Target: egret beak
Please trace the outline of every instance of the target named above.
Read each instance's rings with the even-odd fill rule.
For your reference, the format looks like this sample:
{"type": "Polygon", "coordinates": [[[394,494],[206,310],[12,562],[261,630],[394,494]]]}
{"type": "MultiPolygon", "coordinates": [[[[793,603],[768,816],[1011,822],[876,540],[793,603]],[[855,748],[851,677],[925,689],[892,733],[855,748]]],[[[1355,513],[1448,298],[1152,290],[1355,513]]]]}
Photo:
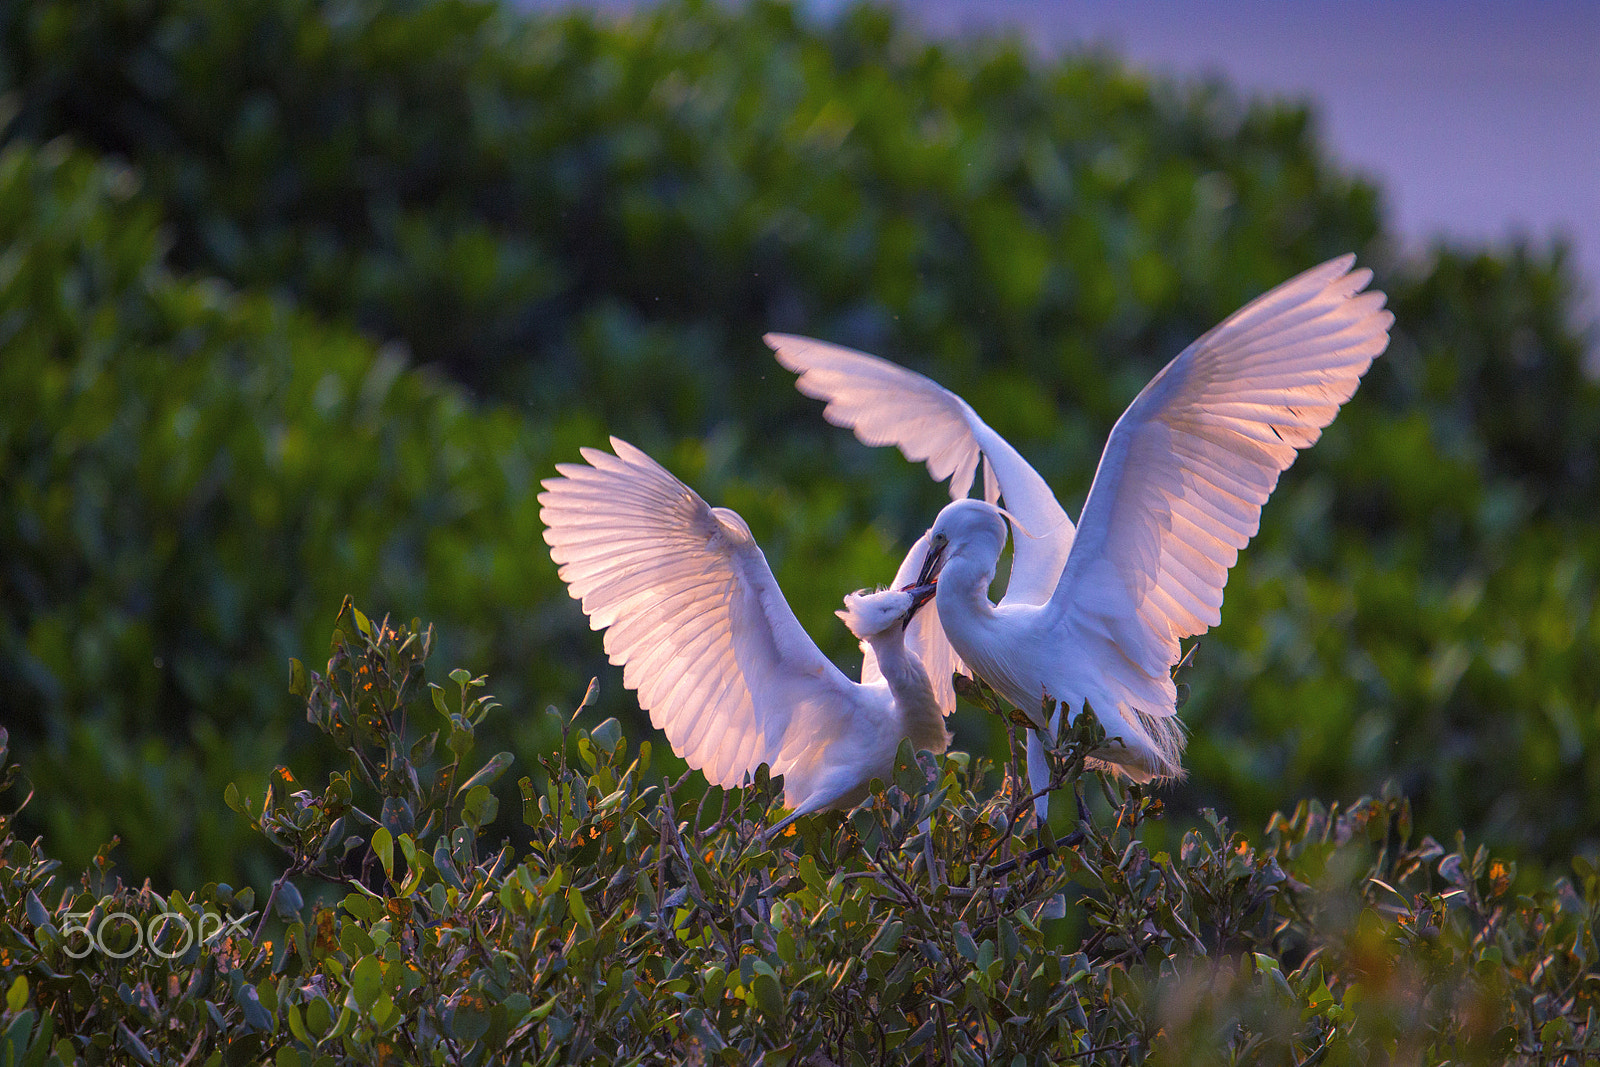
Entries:
{"type": "Polygon", "coordinates": [[[915,587],[920,587],[935,582],[941,569],[946,551],[948,547],[948,541],[943,541],[935,546],[930,547],[916,581],[915,587]]]}
{"type": "Polygon", "coordinates": [[[936,590],[936,583],[929,583],[908,587],[902,591],[912,594],[912,604],[902,618],[902,629],[907,628],[917,612],[934,597],[936,590]]]}

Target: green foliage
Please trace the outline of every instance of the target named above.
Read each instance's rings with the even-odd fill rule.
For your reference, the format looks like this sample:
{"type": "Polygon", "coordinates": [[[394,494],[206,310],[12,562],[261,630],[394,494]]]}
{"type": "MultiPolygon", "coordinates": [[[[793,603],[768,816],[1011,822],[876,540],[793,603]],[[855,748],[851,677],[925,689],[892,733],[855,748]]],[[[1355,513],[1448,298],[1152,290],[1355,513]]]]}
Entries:
{"type": "MultiPolygon", "coordinates": [[[[129,175],[56,146],[40,150],[14,146],[0,154],[0,319],[5,355],[0,368],[0,715],[29,746],[37,780],[49,784],[38,813],[60,855],[79,865],[115,833],[127,840],[130,865],[179,879],[240,877],[238,828],[209,814],[207,800],[238,774],[257,778],[292,735],[282,695],[282,663],[312,639],[308,619],[336,608],[345,588],[358,588],[380,603],[412,600],[462,622],[453,651],[466,659],[529,662],[544,633],[535,609],[556,590],[548,560],[527,550],[539,536],[533,484],[541,435],[508,414],[473,411],[456,390],[404,369],[401,357],[261,296],[233,294],[215,283],[175,278],[162,267],[155,213],[131,193],[129,175]]],[[[550,667],[544,660],[518,674],[520,693],[550,667]]]]}
{"type": "Polygon", "coordinates": [[[1575,285],[1559,248],[1393,256],[1376,190],[1328,164],[1307,110],[1136,77],[1102,55],[1038,62],[1018,43],[931,44],[872,7],[818,26],[783,5],[677,2],[615,24],[479,1],[42,0],[0,6],[0,1042],[0,1063],[833,1061],[1258,1063],[1583,1062],[1598,1051],[1600,553],[1593,532],[1600,389],[1583,371],[1575,285]],[[1082,772],[1091,721],[1059,739],[1057,778],[1089,803],[1086,821],[1058,802],[1053,851],[1027,831],[1011,726],[979,689],[955,722],[963,753],[902,758],[893,780],[856,813],[807,817],[774,842],[775,783],[712,791],[641,737],[646,720],[616,683],[569,715],[496,715],[480,671],[514,709],[609,670],[538,537],[536,481],[609,431],[633,439],[754,528],[801,620],[836,657],[853,644],[829,614],[842,591],[881,582],[942,500],[920,470],[824,425],[758,345],[769,328],[823,335],[907,362],[960,392],[1076,507],[1113,419],[1157,365],[1249,297],[1326,256],[1354,249],[1376,268],[1398,317],[1393,345],[1325,438],[1284,479],[1231,581],[1223,623],[1187,669],[1190,781],[1153,797],[1082,772]],[[341,609],[327,671],[291,670],[303,721],[282,695],[283,662],[314,644],[343,597],[440,622],[439,650],[474,668],[428,684],[434,633],[341,609]],[[540,753],[515,806],[495,779],[540,753]]]}
{"type": "Polygon", "coordinates": [[[1374,191],[1327,168],[1301,109],[1245,106],[1218,85],[1158,90],[1099,58],[1034,69],[1021,44],[940,47],[919,39],[885,10],[858,7],[832,26],[808,25],[786,4],[669,3],[616,25],[582,17],[535,15],[489,0],[424,3],[188,0],[109,6],[78,0],[46,0],[0,23],[7,67],[19,89],[15,130],[38,141],[63,133],[138,166],[173,227],[177,262],[240,284],[288,291],[321,313],[353,317],[381,338],[403,337],[421,360],[545,410],[649,387],[660,411],[625,415],[675,426],[798,408],[761,385],[758,338],[767,329],[799,326],[957,361],[1016,354],[1022,372],[1066,353],[1070,373],[1083,380],[1110,351],[1152,358],[1308,262],[1368,244],[1378,228],[1374,191]]]}
{"type": "MultiPolygon", "coordinates": [[[[176,881],[238,876],[239,838],[202,803],[227,782],[255,780],[294,737],[277,696],[281,668],[343,597],[438,619],[455,658],[497,678],[508,705],[535,706],[600,674],[604,710],[646,728],[557,582],[539,537],[533,491],[554,464],[613,431],[647,448],[707,496],[748,518],[802,622],[837,657],[853,646],[829,614],[842,591],[882,582],[942,500],[921,471],[823,424],[758,343],[768,328],[813,333],[905,361],[962,393],[1077,508],[1112,420],[1157,366],[1243,301],[1329,254],[1358,250],[1398,312],[1394,343],[1331,430],[1284,478],[1230,584],[1222,622],[1188,669],[1191,779],[1166,797],[1184,826],[1209,806],[1252,826],[1298,796],[1354,797],[1396,782],[1436,838],[1466,831],[1552,870],[1596,849],[1600,800],[1600,550],[1592,533],[1600,391],[1583,371],[1574,282],[1559,251],[1437,249],[1421,264],[1394,255],[1376,189],[1328,163],[1306,108],[1241,100],[1223,85],[1152,82],[1099,55],[1037,61],[1017,42],[928,43],[886,11],[863,7],[821,26],[778,4],[671,3],[624,21],[532,14],[500,2],[43,0],[0,7],[0,77],[7,113],[0,263],[0,710],[40,783],[31,819],[73,863],[119,833],[129,867],[176,881]]],[[[530,758],[553,742],[548,725],[531,718],[495,728],[494,746],[530,758]]],[[[956,723],[966,748],[999,751],[1001,730],[982,721],[956,723]]]]}
{"type": "MultiPolygon", "coordinates": [[[[249,930],[255,895],[218,884],[164,899],[100,873],[77,884],[0,822],[0,1055],[16,1063],[319,1063],[834,1062],[1255,1064],[1409,1062],[1578,1064],[1599,1053],[1600,873],[1580,860],[1575,877],[1519,893],[1514,869],[1486,853],[1414,839],[1409,804],[1391,796],[1338,808],[1305,803],[1252,839],[1210,813],[1173,854],[1150,851],[1140,839],[1162,803],[1082,768],[1087,751],[1104,735],[1087,715],[1052,748],[1056,779],[1106,801],[1055,847],[1028,848],[1031,798],[1013,789],[1018,769],[953,751],[939,758],[902,749],[899,769],[858,811],[806,816],[775,841],[761,833],[778,812],[776,783],[694,794],[654,772],[649,743],[630,746],[614,719],[569,733],[582,711],[562,719],[563,746],[544,762],[543,785],[521,779],[525,848],[481,852],[482,785],[507,768],[497,756],[467,776],[475,731],[497,707],[467,672],[451,672],[457,694],[427,683],[431,632],[370,619],[346,605],[325,673],[293,672],[309,716],[346,758],[345,767],[305,790],[283,769],[267,780],[264,799],[228,798],[288,862],[265,908],[282,916],[272,940],[249,930]],[[310,879],[337,887],[318,903],[310,879]]],[[[1002,711],[980,690],[976,709],[1002,711]]]]}

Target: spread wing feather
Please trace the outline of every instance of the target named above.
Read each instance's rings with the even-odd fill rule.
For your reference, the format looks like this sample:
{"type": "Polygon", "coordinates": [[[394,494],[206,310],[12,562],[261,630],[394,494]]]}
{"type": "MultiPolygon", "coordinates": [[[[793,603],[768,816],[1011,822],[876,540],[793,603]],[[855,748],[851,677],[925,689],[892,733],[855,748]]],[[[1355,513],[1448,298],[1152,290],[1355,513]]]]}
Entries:
{"type": "MultiPolygon", "coordinates": [[[[1355,390],[1361,377],[1386,346],[1393,319],[1380,292],[1363,292],[1372,272],[1352,269],[1354,256],[1345,256],[1311,269],[1255,300],[1188,347],[1149,383],[1118,421],[1104,450],[1062,578],[1050,602],[1058,620],[1110,636],[1129,660],[1161,691],[1171,688],[1169,669],[1179,658],[1179,638],[1199,634],[1219,622],[1224,583],[1239,551],[1259,529],[1260,509],[1299,450],[1312,444],[1355,390]]],[[[1173,703],[1164,698],[1143,710],[1168,715],[1173,703]]]]}
{"type": "Polygon", "coordinates": [[[605,629],[604,649],[678,753],[716,785],[737,786],[763,762],[778,766],[787,745],[817,724],[793,720],[849,706],[849,682],[818,649],[796,620],[744,521],[730,509],[714,508],[639,449],[612,437],[613,453],[583,448],[584,463],[560,464],[539,497],[546,541],[572,596],[580,601],[595,630],[605,629]]]}

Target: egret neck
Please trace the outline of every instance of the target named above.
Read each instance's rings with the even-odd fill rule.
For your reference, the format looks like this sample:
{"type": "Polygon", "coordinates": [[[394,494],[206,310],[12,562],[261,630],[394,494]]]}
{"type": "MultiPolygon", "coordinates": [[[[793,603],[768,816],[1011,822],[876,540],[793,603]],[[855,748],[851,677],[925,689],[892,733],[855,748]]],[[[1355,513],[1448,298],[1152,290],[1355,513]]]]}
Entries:
{"type": "Polygon", "coordinates": [[[998,511],[975,500],[950,506],[969,513],[965,518],[966,535],[952,540],[939,534],[931,544],[919,581],[924,583],[936,577],[936,602],[947,637],[969,667],[1008,700],[1042,726],[1038,713],[1044,692],[1033,692],[1020,680],[1014,668],[1020,657],[1026,659],[1026,650],[1016,648],[1017,634],[1025,631],[1018,616],[1040,610],[1031,605],[993,605],[988,595],[1008,532],[998,511]]]}
{"type": "Polygon", "coordinates": [[[921,661],[906,647],[903,626],[896,626],[864,638],[875,655],[884,680],[895,699],[895,705],[901,718],[901,730],[915,748],[942,751],[948,739],[943,712],[934,696],[929,677],[921,661]]]}

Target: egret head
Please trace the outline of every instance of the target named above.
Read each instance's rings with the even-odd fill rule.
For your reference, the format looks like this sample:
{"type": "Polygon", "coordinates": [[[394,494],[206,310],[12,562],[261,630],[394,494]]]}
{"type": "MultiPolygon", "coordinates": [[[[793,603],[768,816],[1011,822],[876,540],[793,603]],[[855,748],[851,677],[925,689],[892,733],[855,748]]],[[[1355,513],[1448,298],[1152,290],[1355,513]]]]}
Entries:
{"type": "Polygon", "coordinates": [[[939,514],[928,535],[928,550],[918,580],[918,586],[935,581],[950,559],[959,555],[992,572],[1006,541],[1008,514],[1002,509],[977,499],[962,499],[947,505],[939,514]]]}
{"type": "Polygon", "coordinates": [[[889,632],[897,628],[903,630],[917,611],[932,598],[935,587],[931,584],[901,590],[859,591],[847,595],[844,600],[845,608],[836,613],[857,638],[864,640],[889,632]]]}

